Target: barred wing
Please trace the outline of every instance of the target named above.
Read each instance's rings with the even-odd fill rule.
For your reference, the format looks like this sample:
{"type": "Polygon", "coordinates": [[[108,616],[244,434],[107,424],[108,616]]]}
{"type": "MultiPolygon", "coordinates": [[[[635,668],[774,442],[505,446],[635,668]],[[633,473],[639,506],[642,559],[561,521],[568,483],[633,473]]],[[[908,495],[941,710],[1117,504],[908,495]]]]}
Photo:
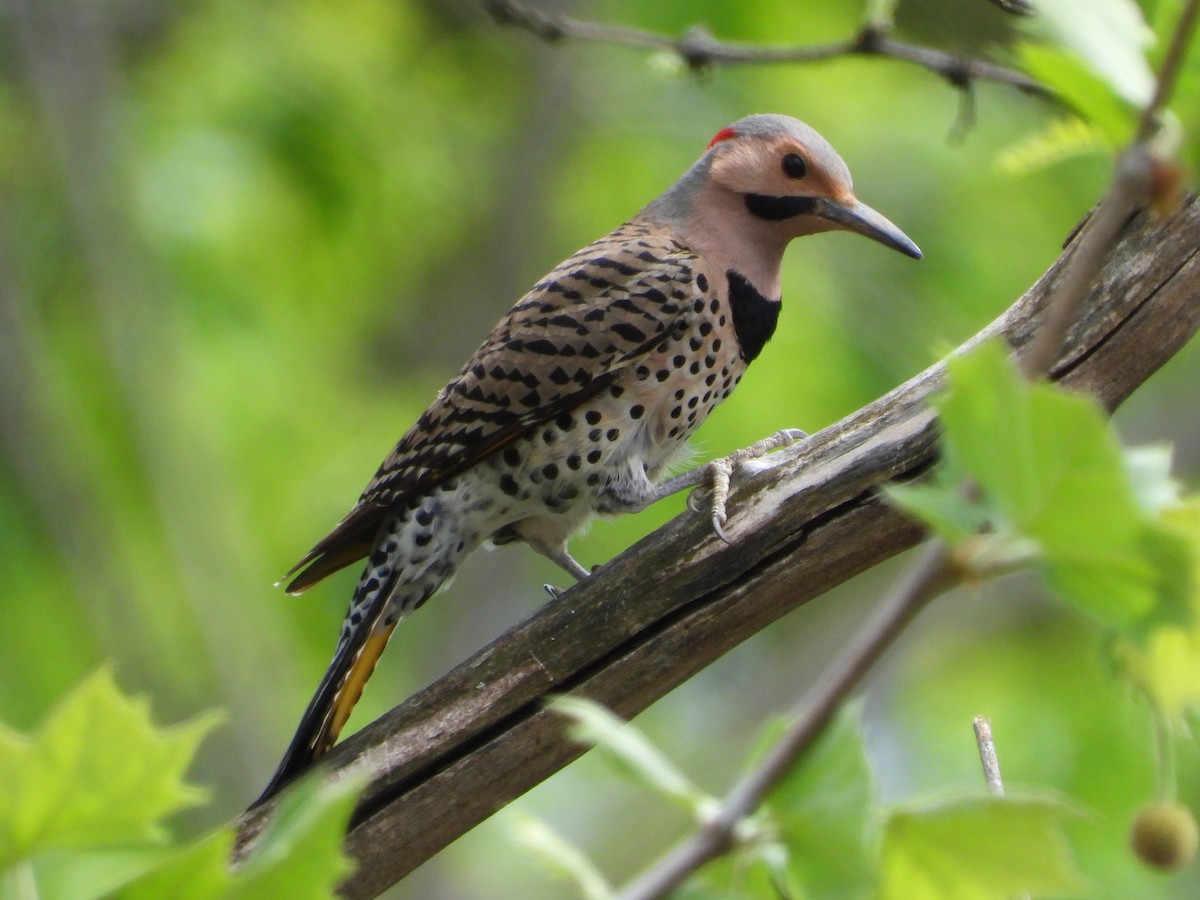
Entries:
{"type": "Polygon", "coordinates": [[[368,555],[383,519],[397,505],[431,490],[565,412],[573,410],[607,388],[620,372],[687,328],[696,312],[704,281],[696,255],[678,242],[653,234],[647,225],[632,221],[578,252],[555,268],[511,309],[459,373],[446,385],[379,468],[348,515],[293,568],[289,592],[300,592],[325,576],[368,555]]]}

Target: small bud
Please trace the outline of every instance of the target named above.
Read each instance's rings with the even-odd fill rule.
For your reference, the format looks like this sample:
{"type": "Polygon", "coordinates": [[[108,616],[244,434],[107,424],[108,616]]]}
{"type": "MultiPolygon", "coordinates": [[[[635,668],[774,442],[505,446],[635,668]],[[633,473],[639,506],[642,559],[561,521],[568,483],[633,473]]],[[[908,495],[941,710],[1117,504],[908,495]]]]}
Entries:
{"type": "Polygon", "coordinates": [[[1186,195],[1186,170],[1176,164],[1152,158],[1150,173],[1150,205],[1159,216],[1171,215],[1183,205],[1186,195]]]}
{"type": "Polygon", "coordinates": [[[1146,806],[1137,815],[1130,832],[1130,844],[1135,854],[1148,866],[1163,871],[1176,871],[1192,862],[1196,854],[1200,836],[1195,818],[1187,807],[1177,804],[1158,803],[1146,806]]]}

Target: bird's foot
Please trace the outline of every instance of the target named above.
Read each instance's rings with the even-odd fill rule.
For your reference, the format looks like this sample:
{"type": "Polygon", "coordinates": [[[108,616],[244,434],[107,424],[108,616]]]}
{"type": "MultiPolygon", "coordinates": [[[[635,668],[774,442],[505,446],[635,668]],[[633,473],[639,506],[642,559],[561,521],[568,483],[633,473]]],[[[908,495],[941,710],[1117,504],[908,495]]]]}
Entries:
{"type": "Polygon", "coordinates": [[[733,472],[743,463],[759,458],[771,452],[791,445],[807,436],[807,432],[797,429],[784,429],[745,448],[740,449],[722,458],[717,459],[699,468],[700,480],[709,482],[698,486],[688,497],[688,507],[694,511],[700,512],[699,504],[703,494],[708,493],[707,504],[714,533],[727,544],[733,543],[723,528],[728,518],[726,509],[733,472]]]}
{"type": "MultiPolygon", "coordinates": [[[[552,599],[556,599],[563,595],[569,588],[561,588],[547,583],[543,584],[543,588],[552,599]]],[[[583,570],[583,574],[577,576],[580,581],[590,577],[600,568],[599,564],[592,566],[591,571],[583,570]]],[[[567,570],[575,574],[571,569],[567,570]]],[[[581,571],[584,567],[580,566],[581,571]]]]}

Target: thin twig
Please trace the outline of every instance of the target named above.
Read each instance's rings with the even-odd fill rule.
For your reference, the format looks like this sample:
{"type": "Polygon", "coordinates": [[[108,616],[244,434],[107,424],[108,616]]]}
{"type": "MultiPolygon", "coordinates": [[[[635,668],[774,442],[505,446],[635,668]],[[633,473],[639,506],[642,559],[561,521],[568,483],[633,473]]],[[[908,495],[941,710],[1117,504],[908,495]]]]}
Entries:
{"type": "Polygon", "coordinates": [[[989,720],[981,716],[976,716],[973,721],[973,725],[986,783],[992,794],[999,795],[1004,795],[1004,787],[994,743],[989,720]]]}
{"type": "Polygon", "coordinates": [[[1134,144],[1143,144],[1151,140],[1159,126],[1158,115],[1165,106],[1174,90],[1196,26],[1197,17],[1200,12],[1200,2],[1191,0],[1180,15],[1169,48],[1161,66],[1154,93],[1149,103],[1143,111],[1134,140],[1134,144]]]}
{"type": "Polygon", "coordinates": [[[814,684],[796,711],[794,722],[761,763],[732,788],[715,814],[696,831],[618,895],[619,900],[650,900],[666,896],[703,864],[734,849],[736,824],[752,813],[824,728],[838,708],[875,661],[926,603],[954,583],[945,543],[933,541],[913,566],[897,581],[865,628],[814,684]]]}
{"type": "Polygon", "coordinates": [[[984,60],[891,39],[880,23],[868,23],[851,40],[811,45],[768,46],[718,40],[702,27],[693,25],[678,38],[632,27],[598,24],[532,8],[515,0],[483,0],[483,5],[497,22],[522,28],[551,43],[566,38],[669,51],[676,54],[693,70],[700,71],[718,64],[810,63],[853,55],[883,57],[909,62],[939,75],[958,88],[965,88],[977,79],[1005,84],[1027,93],[1047,97],[1053,96],[1044,86],[1020,72],[984,60]]]}
{"type": "MultiPolygon", "coordinates": [[[[1005,792],[999,764],[991,730],[990,721],[982,716],[976,716],[973,725],[986,783],[991,793],[997,796],[1003,796],[1005,792]]],[[[1014,896],[1013,900],[1030,900],[1030,896],[1026,891],[1014,896]]]]}
{"type": "Polygon", "coordinates": [[[1160,72],[1151,100],[1142,113],[1132,142],[1118,158],[1111,187],[1076,239],[1075,253],[1052,297],[1044,327],[1040,329],[1029,352],[1024,358],[1023,371],[1028,378],[1045,376],[1054,361],[1092,281],[1115,240],[1134,212],[1145,206],[1151,192],[1154,164],[1150,144],[1158,129],[1158,117],[1173,91],[1200,12],[1200,0],[1191,0],[1182,12],[1160,72]]]}

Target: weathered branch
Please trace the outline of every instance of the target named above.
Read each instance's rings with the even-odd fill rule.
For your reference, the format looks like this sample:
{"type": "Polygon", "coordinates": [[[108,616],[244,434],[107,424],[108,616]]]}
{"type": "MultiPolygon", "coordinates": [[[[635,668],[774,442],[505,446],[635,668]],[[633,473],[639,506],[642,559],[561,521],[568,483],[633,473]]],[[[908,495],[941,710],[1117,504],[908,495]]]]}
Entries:
{"type": "Polygon", "coordinates": [[[549,42],[573,39],[668,51],[675,54],[696,72],[721,64],[814,63],[847,56],[885,57],[911,63],[939,75],[955,87],[966,90],[976,81],[983,80],[1005,84],[1027,93],[1048,97],[1053,96],[1044,86],[1020,72],[985,60],[895,40],[888,36],[886,23],[868,22],[849,40],[823,44],[770,46],[718,40],[701,26],[692,26],[678,38],[626,26],[599,24],[533,8],[515,0],[483,0],[483,5],[497,22],[522,28],[549,42]]]}
{"type": "MultiPolygon", "coordinates": [[[[564,738],[562,720],[542,708],[547,694],[577,692],[629,718],[745,639],[794,608],[919,541],[920,529],[878,499],[874,489],[886,480],[919,476],[933,463],[937,424],[924,402],[942,381],[937,365],[853,415],[738,477],[728,527],[734,547],[715,539],[704,517],[684,514],[641,542],[430,686],[339,746],[324,760],[329,779],[365,772],[371,780],[346,845],[362,865],[343,888],[346,897],[373,897],[467,830],[577,757],[584,749],[564,738]]],[[[1124,231],[1050,375],[1092,393],[1112,409],[1180,348],[1200,326],[1200,204],[1192,203],[1165,221],[1138,220],[1124,231]]],[[[1047,293],[1060,278],[1072,247],[1016,305],[969,343],[1002,331],[1021,353],[1038,327],[1047,293]]],[[[244,855],[275,811],[273,802],[242,816],[239,854],[244,855]]]]}

